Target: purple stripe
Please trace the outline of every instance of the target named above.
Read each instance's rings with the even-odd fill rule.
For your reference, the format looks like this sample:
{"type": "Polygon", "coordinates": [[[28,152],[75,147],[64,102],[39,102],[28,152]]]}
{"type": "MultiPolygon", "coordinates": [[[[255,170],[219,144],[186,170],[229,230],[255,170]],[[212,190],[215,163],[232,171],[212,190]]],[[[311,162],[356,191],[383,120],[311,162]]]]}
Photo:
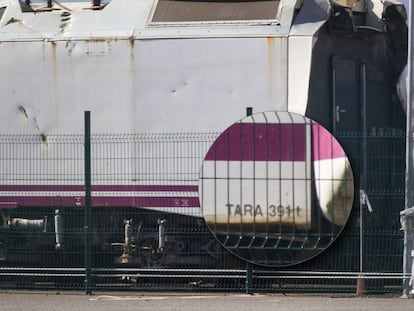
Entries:
{"type": "Polygon", "coordinates": [[[333,136],[323,127],[317,123],[313,123],[313,157],[315,161],[324,160],[329,159],[342,158],[346,156],[344,151],[341,146],[333,136]]]}
{"type": "Polygon", "coordinates": [[[305,161],[306,157],[306,129],[305,124],[278,124],[248,123],[238,123],[231,126],[219,136],[206,155],[205,160],[216,161],[305,161]]]}
{"type": "Polygon", "coordinates": [[[0,191],[84,191],[84,186],[78,185],[0,185],[0,191]]]}
{"type": "MultiPolygon", "coordinates": [[[[102,197],[92,197],[92,206],[97,207],[109,206],[114,207],[128,207],[151,208],[196,208],[200,207],[198,197],[112,197],[108,196],[102,197]]],[[[69,207],[84,206],[84,197],[75,197],[63,196],[59,197],[37,196],[23,197],[25,196],[17,196],[13,197],[0,197],[0,208],[4,205],[9,204],[12,200],[15,206],[21,206],[32,207],[36,206],[49,207],[69,207]]]]}
{"type": "Polygon", "coordinates": [[[18,203],[14,201],[10,202],[0,202],[0,208],[16,208],[18,207],[18,203]]]}
{"type": "MultiPolygon", "coordinates": [[[[157,192],[161,191],[180,192],[198,192],[198,185],[189,185],[92,185],[92,191],[153,191],[157,192]]],[[[0,191],[63,191],[84,191],[84,186],[80,185],[0,185],[0,191]]]]}

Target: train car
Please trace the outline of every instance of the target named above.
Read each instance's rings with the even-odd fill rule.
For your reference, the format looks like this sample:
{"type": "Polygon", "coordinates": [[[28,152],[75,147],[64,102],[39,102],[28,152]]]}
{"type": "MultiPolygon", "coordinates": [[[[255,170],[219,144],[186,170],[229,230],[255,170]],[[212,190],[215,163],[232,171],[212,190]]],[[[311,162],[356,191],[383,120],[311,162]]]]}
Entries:
{"type": "MultiPolygon", "coordinates": [[[[41,263],[31,252],[36,249],[55,255],[64,250],[82,250],[84,193],[83,140],[85,111],[91,111],[93,136],[92,199],[94,233],[91,245],[114,256],[115,263],[143,266],[175,266],[200,263],[200,256],[213,256],[211,239],[193,242],[181,234],[173,234],[192,224],[205,226],[199,191],[200,175],[210,148],[227,128],[246,116],[246,111],[261,115],[274,111],[304,116],[334,136],[341,132],[403,128],[404,117],[396,86],[407,59],[407,31],[404,6],[396,1],[364,0],[256,0],[249,1],[171,0],[113,0],[106,2],[59,2],[54,0],[43,3],[15,0],[0,0],[0,91],[1,97],[0,212],[1,216],[0,259],[5,262],[31,261],[41,263]],[[120,248],[119,255],[109,249],[120,248]]],[[[278,221],[302,232],[301,239],[307,239],[307,233],[320,234],[321,221],[331,224],[335,237],[346,222],[335,220],[326,207],[333,201],[324,195],[323,182],[316,186],[312,177],[302,190],[310,195],[309,204],[304,207],[310,218],[302,226],[292,221],[278,221]]],[[[360,150],[345,144],[344,148],[354,172],[356,192],[360,187],[360,164],[356,159],[360,150]]],[[[290,253],[265,264],[285,265],[296,262],[290,253]]],[[[309,172],[324,172],[320,165],[309,160],[309,172]]],[[[348,216],[351,208],[346,206],[343,214],[348,216]]]]}

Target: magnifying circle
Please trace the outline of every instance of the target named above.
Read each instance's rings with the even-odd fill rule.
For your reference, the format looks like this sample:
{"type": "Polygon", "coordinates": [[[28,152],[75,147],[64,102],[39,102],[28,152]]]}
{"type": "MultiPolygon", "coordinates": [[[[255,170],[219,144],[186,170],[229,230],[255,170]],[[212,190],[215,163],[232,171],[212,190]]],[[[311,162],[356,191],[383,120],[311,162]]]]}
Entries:
{"type": "Polygon", "coordinates": [[[256,114],[242,119],[228,127],[214,142],[205,156],[199,180],[199,199],[205,221],[213,235],[228,250],[244,260],[259,265],[277,267],[293,265],[304,262],[323,252],[341,233],[350,215],[354,197],[354,184],[351,166],[344,150],[338,142],[326,129],[316,122],[308,118],[294,113],[273,111],[256,114]]]}

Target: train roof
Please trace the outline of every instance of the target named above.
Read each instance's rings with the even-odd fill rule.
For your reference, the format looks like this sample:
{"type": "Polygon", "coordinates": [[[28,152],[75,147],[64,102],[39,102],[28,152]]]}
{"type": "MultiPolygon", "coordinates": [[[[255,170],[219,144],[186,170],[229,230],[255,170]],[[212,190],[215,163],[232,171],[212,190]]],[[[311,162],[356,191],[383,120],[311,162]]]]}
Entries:
{"type": "Polygon", "coordinates": [[[359,14],[365,14],[363,27],[384,31],[383,13],[389,5],[398,9],[400,15],[405,15],[404,7],[397,0],[94,0],[82,2],[51,0],[0,0],[0,41],[26,41],[41,40],[52,41],[67,40],[171,38],[228,37],[285,37],[289,35],[312,35],[329,18],[330,14],[341,14],[350,15],[345,19],[352,20],[359,14]]]}
{"type": "Polygon", "coordinates": [[[297,0],[223,1],[199,0],[111,0],[105,3],[97,2],[60,2],[56,0],[51,0],[47,2],[31,3],[27,0],[0,0],[0,41],[45,39],[58,40],[93,38],[120,38],[185,37],[256,36],[283,36],[288,34],[292,22],[297,0]]]}

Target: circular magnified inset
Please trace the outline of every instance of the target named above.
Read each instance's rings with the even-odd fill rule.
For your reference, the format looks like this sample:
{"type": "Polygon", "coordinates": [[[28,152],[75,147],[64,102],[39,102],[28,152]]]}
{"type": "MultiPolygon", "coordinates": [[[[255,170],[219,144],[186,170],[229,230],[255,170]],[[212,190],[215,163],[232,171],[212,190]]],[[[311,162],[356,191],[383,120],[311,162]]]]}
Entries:
{"type": "Polygon", "coordinates": [[[316,122],[297,114],[285,112],[264,112],[247,117],[233,124],[222,133],[211,146],[205,157],[199,180],[199,196],[204,218],[211,232],[226,249],[245,260],[260,265],[280,267],[301,263],[324,251],[338,236],[349,218],[354,198],[354,183],[350,163],[342,147],[328,131],[316,122]]]}

